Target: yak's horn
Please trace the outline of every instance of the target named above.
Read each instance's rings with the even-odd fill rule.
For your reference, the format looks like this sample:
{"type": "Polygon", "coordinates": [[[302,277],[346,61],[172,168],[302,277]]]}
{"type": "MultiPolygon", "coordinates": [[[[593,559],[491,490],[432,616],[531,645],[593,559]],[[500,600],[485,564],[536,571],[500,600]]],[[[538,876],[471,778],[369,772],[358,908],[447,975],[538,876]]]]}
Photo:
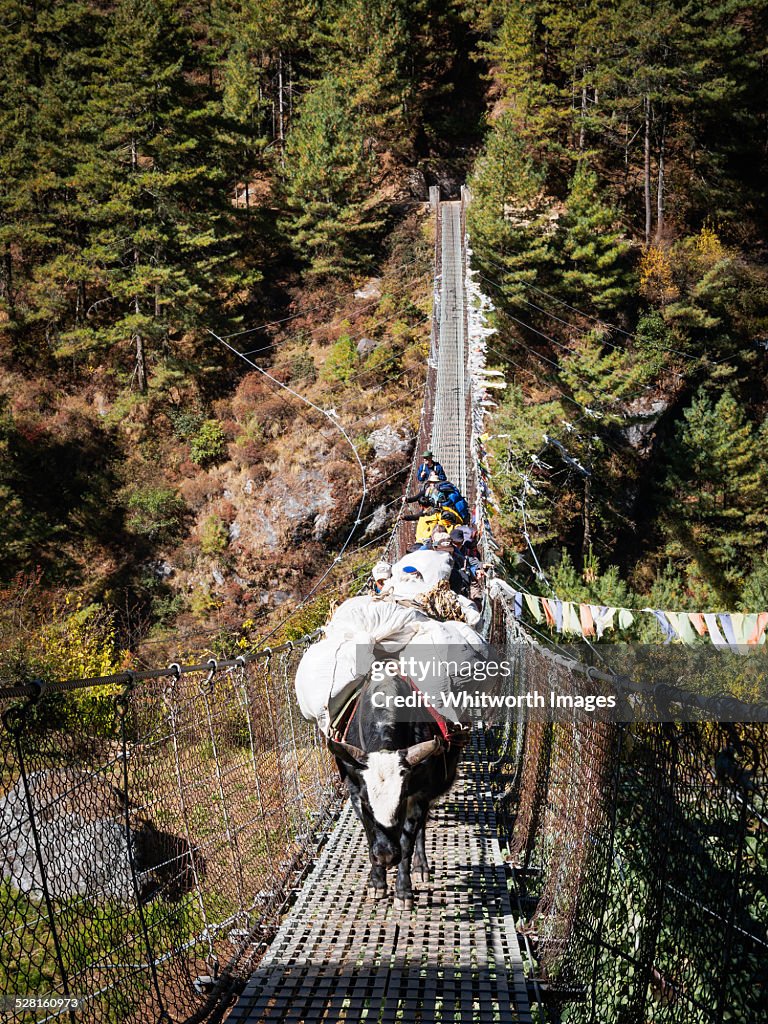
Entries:
{"type": "Polygon", "coordinates": [[[367,756],[365,752],[356,746],[329,738],[327,742],[328,747],[332,754],[342,761],[354,767],[361,767],[365,763],[367,756]]]}
{"type": "Polygon", "coordinates": [[[444,746],[440,737],[435,739],[415,744],[403,751],[403,755],[408,765],[414,767],[421,763],[429,757],[442,751],[444,746]]]}

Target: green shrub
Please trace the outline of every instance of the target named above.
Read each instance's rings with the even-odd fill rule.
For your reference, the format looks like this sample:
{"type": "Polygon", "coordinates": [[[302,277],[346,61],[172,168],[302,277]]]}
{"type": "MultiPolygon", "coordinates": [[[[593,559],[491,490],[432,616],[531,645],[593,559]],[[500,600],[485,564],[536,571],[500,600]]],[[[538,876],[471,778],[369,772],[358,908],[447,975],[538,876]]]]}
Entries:
{"type": "Polygon", "coordinates": [[[290,370],[291,374],[291,381],[300,381],[306,384],[315,382],[317,378],[317,372],[314,360],[310,353],[306,350],[302,350],[292,357],[290,370]]]}
{"type": "Polygon", "coordinates": [[[198,433],[204,422],[204,418],[199,411],[192,409],[173,409],[167,412],[173,426],[174,435],[183,440],[188,440],[198,433]]]}
{"type": "Polygon", "coordinates": [[[229,542],[229,533],[227,527],[220,517],[213,514],[204,520],[200,533],[200,548],[205,555],[218,555],[225,551],[229,542]]]}
{"type": "Polygon", "coordinates": [[[360,382],[364,387],[382,383],[387,379],[397,375],[400,368],[400,358],[387,344],[379,344],[365,359],[360,377],[360,382]]]}
{"type": "Polygon", "coordinates": [[[188,509],[182,498],[171,488],[160,486],[149,486],[134,490],[127,498],[126,505],[128,511],[127,526],[136,534],[148,537],[153,540],[167,540],[178,535],[182,530],[188,509]]]}
{"type": "Polygon", "coordinates": [[[636,336],[645,368],[644,379],[651,379],[661,371],[668,360],[668,349],[672,340],[669,329],[660,311],[652,309],[640,317],[636,331],[636,336]]]}
{"type": "Polygon", "coordinates": [[[226,453],[226,439],[223,429],[217,420],[206,420],[201,426],[197,435],[193,437],[190,443],[190,455],[191,461],[200,466],[207,466],[221,461],[226,453]]]}
{"type": "Polygon", "coordinates": [[[357,371],[358,363],[358,356],[355,343],[350,335],[344,334],[333,345],[323,367],[322,375],[325,380],[336,380],[347,383],[357,371]]]}
{"type": "Polygon", "coordinates": [[[189,608],[191,613],[198,619],[204,619],[212,612],[219,608],[219,602],[213,597],[208,589],[203,587],[198,587],[193,592],[189,600],[189,608]]]}

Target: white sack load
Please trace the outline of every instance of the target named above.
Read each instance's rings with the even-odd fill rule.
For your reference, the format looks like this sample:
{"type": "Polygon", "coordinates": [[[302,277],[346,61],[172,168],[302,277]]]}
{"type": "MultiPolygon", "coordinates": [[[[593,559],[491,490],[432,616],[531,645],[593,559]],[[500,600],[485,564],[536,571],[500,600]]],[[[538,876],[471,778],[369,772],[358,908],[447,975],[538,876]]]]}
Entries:
{"type": "Polygon", "coordinates": [[[358,634],[365,633],[373,644],[384,653],[392,653],[401,649],[412,637],[427,616],[418,610],[398,604],[394,601],[378,599],[370,596],[358,596],[345,601],[336,609],[331,620],[324,629],[325,636],[349,639],[358,634]]]}
{"type": "Polygon", "coordinates": [[[307,719],[316,720],[320,729],[327,735],[333,718],[367,675],[374,661],[373,648],[358,644],[354,639],[329,638],[321,640],[309,647],[302,657],[297,669],[295,684],[298,701],[302,715],[307,719]]]}
{"type": "Polygon", "coordinates": [[[325,639],[313,644],[304,654],[297,669],[295,684],[300,710],[306,719],[315,719],[323,732],[327,734],[332,720],[368,674],[374,661],[397,653],[411,640],[423,623],[431,621],[425,614],[415,609],[402,606],[393,601],[380,600],[366,595],[346,600],[335,612],[331,620],[324,629],[325,639]]]}
{"type": "Polygon", "coordinates": [[[452,567],[452,554],[436,551],[418,550],[405,556],[392,566],[392,576],[386,591],[397,598],[415,599],[431,590],[439,581],[449,579],[452,567]]]}
{"type": "MultiPolygon", "coordinates": [[[[336,611],[324,630],[325,637],[306,650],[298,666],[295,682],[299,706],[305,718],[316,721],[327,736],[332,722],[369,673],[374,661],[390,659],[407,650],[416,658],[426,652],[430,659],[440,653],[473,661],[485,659],[487,649],[481,637],[465,622],[438,622],[416,608],[398,604],[396,597],[412,601],[432,589],[440,580],[449,578],[451,570],[451,555],[429,551],[418,551],[406,556],[393,566],[393,584],[396,592],[383,598],[360,596],[345,601],[336,611]]],[[[465,598],[458,598],[465,615],[471,621],[477,621],[480,616],[473,604],[465,598]]],[[[440,675],[435,684],[439,693],[441,683],[451,684],[440,675]]]]}
{"type": "Polygon", "coordinates": [[[482,613],[478,609],[474,602],[468,598],[460,594],[455,595],[462,609],[464,617],[468,626],[473,627],[479,623],[482,617],[482,613]]]}
{"type": "Polygon", "coordinates": [[[441,695],[445,693],[458,693],[464,688],[472,695],[476,688],[473,679],[474,666],[488,659],[489,649],[483,638],[465,623],[450,621],[443,622],[429,620],[424,623],[408,645],[399,653],[398,658],[403,666],[412,670],[410,677],[420,690],[431,698],[442,715],[451,721],[457,722],[464,717],[461,707],[455,709],[441,703],[441,695]]]}

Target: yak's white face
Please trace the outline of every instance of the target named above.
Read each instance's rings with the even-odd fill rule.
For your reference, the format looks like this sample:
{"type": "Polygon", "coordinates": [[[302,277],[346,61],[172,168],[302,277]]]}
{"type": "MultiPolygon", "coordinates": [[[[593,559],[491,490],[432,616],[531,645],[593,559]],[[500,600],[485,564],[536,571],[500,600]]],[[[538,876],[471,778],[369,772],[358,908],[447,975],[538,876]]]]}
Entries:
{"type": "Polygon", "coordinates": [[[401,754],[397,751],[383,751],[368,753],[365,768],[360,772],[361,778],[364,783],[372,813],[377,822],[385,828],[392,827],[397,823],[402,797],[403,785],[407,769],[402,762],[401,754]]]}

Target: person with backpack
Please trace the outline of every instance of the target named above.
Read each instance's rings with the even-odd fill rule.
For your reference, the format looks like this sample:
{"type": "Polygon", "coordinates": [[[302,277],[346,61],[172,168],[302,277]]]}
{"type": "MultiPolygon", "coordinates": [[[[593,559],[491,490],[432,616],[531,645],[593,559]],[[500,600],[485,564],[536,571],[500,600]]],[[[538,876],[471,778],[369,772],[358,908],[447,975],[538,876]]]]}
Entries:
{"type": "Polygon", "coordinates": [[[434,454],[431,449],[427,449],[422,456],[423,461],[419,466],[417,472],[417,478],[420,483],[425,483],[433,473],[437,476],[439,481],[446,481],[447,479],[445,472],[441,464],[435,461],[434,454]]]}
{"type": "Polygon", "coordinates": [[[485,581],[486,568],[479,558],[471,554],[462,529],[457,527],[449,534],[453,553],[453,565],[450,580],[450,584],[453,589],[475,601],[479,608],[482,601],[482,593],[485,581]]]}
{"type": "Polygon", "coordinates": [[[438,486],[441,482],[437,474],[431,473],[422,485],[419,491],[412,495],[408,495],[405,499],[406,503],[412,503],[417,502],[423,506],[438,507],[438,486]]]}
{"type": "Polygon", "coordinates": [[[438,508],[452,510],[459,518],[459,524],[468,524],[471,518],[469,505],[466,499],[452,482],[446,481],[436,485],[435,503],[438,508]]]}
{"type": "Polygon", "coordinates": [[[422,503],[421,511],[417,513],[403,516],[402,521],[412,521],[417,523],[415,540],[420,547],[431,540],[432,533],[437,527],[449,534],[456,524],[451,510],[438,509],[422,503]]]}

